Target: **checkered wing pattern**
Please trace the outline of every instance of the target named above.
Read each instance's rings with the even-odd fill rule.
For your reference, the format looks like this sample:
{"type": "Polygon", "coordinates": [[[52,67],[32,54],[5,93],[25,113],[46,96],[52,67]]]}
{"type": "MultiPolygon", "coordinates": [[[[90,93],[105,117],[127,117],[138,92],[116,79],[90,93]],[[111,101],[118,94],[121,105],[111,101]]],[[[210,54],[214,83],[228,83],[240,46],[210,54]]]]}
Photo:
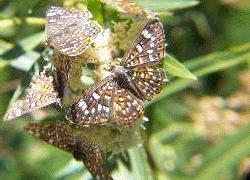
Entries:
{"type": "Polygon", "coordinates": [[[46,16],[47,19],[46,26],[47,39],[50,45],[63,54],[70,56],[76,56],[82,54],[90,45],[95,38],[101,31],[101,27],[94,21],[90,20],[91,16],[90,12],[86,11],[80,11],[72,7],[70,8],[52,7],[47,11],[46,16]]]}
{"type": "Polygon", "coordinates": [[[85,125],[92,124],[100,124],[108,122],[110,118],[112,107],[112,99],[114,91],[115,83],[112,76],[108,76],[108,77],[99,83],[88,92],[74,104],[72,106],[68,111],[67,114],[67,118],[74,123],[79,124],[85,125]]]}
{"type": "Polygon", "coordinates": [[[160,92],[164,85],[165,75],[163,70],[155,66],[163,59],[164,53],[164,37],[163,28],[160,22],[156,19],[153,19],[147,23],[136,42],[136,44],[125,57],[121,65],[112,69],[112,74],[114,75],[109,76],[94,87],[75,103],[68,111],[67,116],[74,123],[83,125],[90,124],[101,124],[109,121],[110,120],[116,120],[120,124],[130,126],[143,115],[143,100],[150,100],[153,95],[160,92]]]}
{"type": "Polygon", "coordinates": [[[165,72],[160,68],[152,66],[153,67],[138,67],[133,69],[132,74],[132,79],[134,83],[138,88],[141,92],[143,96],[143,99],[148,100],[149,100],[153,97],[152,96],[160,92],[163,87],[164,87],[165,83],[166,75],[165,77],[165,72]]]}
{"type": "Polygon", "coordinates": [[[136,41],[135,45],[124,58],[124,63],[123,63],[125,68],[132,68],[138,66],[154,64],[158,63],[163,59],[164,55],[164,43],[165,39],[164,34],[164,30],[162,25],[157,18],[149,21],[141,32],[139,36],[136,41]]]}
{"type": "Polygon", "coordinates": [[[137,120],[143,115],[143,103],[140,99],[136,98],[133,94],[126,90],[121,88],[117,87],[119,89],[116,89],[114,99],[114,118],[118,123],[130,126],[132,124],[137,120]]]}
{"type": "Polygon", "coordinates": [[[82,137],[75,137],[71,128],[61,121],[54,121],[56,122],[44,123],[31,123],[27,125],[24,129],[29,133],[50,144],[58,148],[68,152],[72,153],[75,159],[82,161],[90,172],[95,178],[100,177],[100,179],[112,179],[108,171],[103,167],[104,159],[104,155],[101,149],[96,145],[87,141],[82,137]]]}
{"type": "Polygon", "coordinates": [[[83,162],[92,175],[94,177],[97,179],[113,180],[109,173],[105,168],[103,165],[104,161],[104,155],[101,149],[97,146],[92,143],[90,143],[81,139],[82,140],[76,140],[76,146],[74,151],[73,154],[75,158],[75,159],[83,161],[83,162]]]}
{"type": "Polygon", "coordinates": [[[108,77],[99,83],[88,92],[81,98],[68,110],[67,114],[67,118],[74,123],[79,125],[100,124],[106,123],[110,120],[116,120],[119,124],[130,125],[134,122],[140,117],[142,116],[143,112],[143,102],[127,90],[120,88],[114,80],[112,76],[108,76],[108,77]]]}
{"type": "Polygon", "coordinates": [[[46,75],[45,72],[39,72],[41,73],[36,73],[33,77],[31,82],[31,86],[27,89],[26,94],[22,99],[18,100],[11,105],[8,109],[4,117],[4,120],[11,120],[40,108],[56,102],[59,103],[59,100],[55,91],[54,86],[53,77],[51,76],[46,75]]]}
{"type": "Polygon", "coordinates": [[[65,151],[72,152],[72,150],[74,147],[74,139],[72,130],[65,124],[63,122],[57,121],[56,122],[44,123],[31,123],[24,127],[24,128],[27,132],[52,145],[56,147],[65,151]]]}

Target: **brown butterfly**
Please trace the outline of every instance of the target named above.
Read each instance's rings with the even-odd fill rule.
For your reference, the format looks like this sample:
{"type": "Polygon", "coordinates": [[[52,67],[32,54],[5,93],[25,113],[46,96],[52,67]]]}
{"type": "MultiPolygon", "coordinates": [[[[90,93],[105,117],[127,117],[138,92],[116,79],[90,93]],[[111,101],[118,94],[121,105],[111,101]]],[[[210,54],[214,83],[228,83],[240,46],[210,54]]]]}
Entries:
{"type": "Polygon", "coordinates": [[[123,58],[120,64],[116,65],[111,68],[111,75],[108,76],[92,88],[70,108],[67,113],[67,118],[72,122],[78,125],[101,124],[112,121],[118,122],[116,123],[130,126],[143,115],[143,101],[151,99],[154,94],[159,93],[165,84],[165,72],[157,66],[164,59],[164,40],[165,40],[163,27],[158,19],[151,19],[142,30],[134,45],[130,50],[123,58]]]}

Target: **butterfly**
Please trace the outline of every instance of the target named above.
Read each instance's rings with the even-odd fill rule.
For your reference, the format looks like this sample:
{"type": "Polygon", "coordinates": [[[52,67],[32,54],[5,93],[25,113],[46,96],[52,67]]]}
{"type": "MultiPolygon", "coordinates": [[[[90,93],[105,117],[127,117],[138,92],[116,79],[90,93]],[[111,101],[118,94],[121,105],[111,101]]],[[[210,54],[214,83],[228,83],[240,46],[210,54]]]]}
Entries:
{"type": "Polygon", "coordinates": [[[87,141],[85,137],[79,137],[74,135],[72,129],[62,121],[54,121],[56,122],[36,123],[30,123],[24,127],[27,132],[52,145],[58,148],[68,152],[72,154],[76,160],[83,161],[86,167],[95,178],[99,177],[99,179],[112,179],[108,171],[104,168],[103,164],[105,159],[104,158],[104,154],[102,150],[95,144],[91,142],[87,141]]]}
{"type": "Polygon", "coordinates": [[[143,101],[151,99],[153,95],[159,93],[165,84],[165,71],[157,66],[164,58],[164,30],[162,24],[155,17],[148,22],[140,33],[134,45],[124,56],[119,65],[114,65],[111,69],[111,74],[98,83],[72,105],[67,111],[66,118],[73,123],[79,125],[103,124],[108,122],[115,121],[119,124],[130,126],[143,115],[143,101]]]}
{"type": "Polygon", "coordinates": [[[101,26],[96,23],[95,21],[91,20],[92,16],[90,12],[86,10],[85,11],[81,11],[77,9],[72,7],[67,7],[65,8],[53,6],[46,12],[46,25],[45,29],[48,43],[57,50],[61,53],[68,56],[76,56],[82,54],[91,44],[96,37],[102,30],[101,26]]]}
{"type": "Polygon", "coordinates": [[[23,98],[16,101],[9,107],[3,119],[7,121],[7,120],[11,120],[28,113],[53,103],[59,103],[60,100],[59,100],[57,92],[55,90],[54,85],[54,81],[53,76],[49,75],[44,71],[40,72],[36,72],[32,78],[30,85],[30,87],[26,90],[26,94],[23,98]]]}

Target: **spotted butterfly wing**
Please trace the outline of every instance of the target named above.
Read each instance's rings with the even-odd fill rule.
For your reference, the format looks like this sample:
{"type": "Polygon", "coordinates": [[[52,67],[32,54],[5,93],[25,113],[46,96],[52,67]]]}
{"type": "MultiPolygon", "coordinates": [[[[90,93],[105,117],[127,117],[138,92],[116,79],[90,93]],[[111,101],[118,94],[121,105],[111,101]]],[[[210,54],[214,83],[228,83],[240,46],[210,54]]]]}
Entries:
{"type": "Polygon", "coordinates": [[[100,124],[105,123],[109,121],[112,108],[112,100],[115,84],[114,80],[113,82],[113,77],[109,76],[103,80],[95,86],[81,98],[75,103],[72,106],[68,111],[66,117],[71,121],[76,124],[81,125],[96,124],[100,124]]]}
{"type": "Polygon", "coordinates": [[[65,8],[52,6],[47,12],[46,15],[46,29],[47,39],[50,45],[60,52],[65,55],[72,56],[76,56],[81,54],[90,46],[92,42],[95,38],[101,31],[101,27],[94,21],[90,20],[91,16],[90,12],[86,11],[81,11],[71,7],[65,8]]]}
{"type": "Polygon", "coordinates": [[[149,67],[138,67],[133,69],[132,74],[132,80],[135,85],[139,90],[141,92],[142,98],[142,99],[149,100],[151,99],[153,95],[160,93],[165,84],[165,80],[166,78],[165,73],[163,69],[156,67],[153,66],[149,67]]]}
{"type": "Polygon", "coordinates": [[[113,179],[109,173],[103,165],[104,159],[104,154],[102,150],[96,145],[92,143],[86,141],[81,138],[82,139],[77,138],[75,148],[73,152],[73,157],[74,155],[75,159],[83,161],[83,162],[94,178],[99,179],[111,180],[113,179]]]}
{"type": "Polygon", "coordinates": [[[109,76],[103,80],[95,86],[74,104],[72,106],[67,113],[67,118],[72,122],[79,125],[100,124],[106,123],[112,121],[112,120],[116,121],[120,124],[129,125],[138,119],[143,113],[143,105],[142,101],[135,97],[133,94],[126,90],[119,87],[113,76],[109,76]]]}
{"type": "Polygon", "coordinates": [[[165,79],[166,79],[164,71],[158,67],[155,66],[164,59],[164,41],[165,39],[164,34],[164,30],[162,25],[158,19],[151,19],[146,25],[140,34],[136,41],[134,48],[132,48],[130,52],[125,56],[124,61],[124,67],[131,70],[131,74],[132,80],[134,84],[140,92],[143,100],[151,100],[152,96],[160,92],[165,84],[165,79]]]}
{"type": "Polygon", "coordinates": [[[29,133],[50,144],[58,148],[71,153],[76,160],[84,161],[83,162],[92,175],[96,178],[99,177],[102,179],[112,179],[108,171],[103,167],[104,159],[104,155],[101,149],[95,144],[91,143],[84,139],[86,137],[78,137],[74,136],[72,129],[63,122],[61,121],[54,121],[56,122],[44,123],[31,123],[23,128],[29,133]]]}
{"type": "Polygon", "coordinates": [[[30,87],[27,90],[25,95],[23,99],[18,100],[11,105],[8,109],[4,117],[4,120],[11,120],[28,113],[53,103],[59,103],[59,100],[57,96],[57,92],[55,91],[54,86],[53,77],[48,75],[43,71],[44,72],[37,73],[33,76],[30,87]]]}
{"type": "Polygon", "coordinates": [[[153,19],[148,22],[144,28],[140,33],[133,48],[125,55],[123,62],[124,67],[129,69],[132,68],[139,66],[151,65],[159,63],[164,57],[164,43],[165,39],[164,34],[164,30],[162,25],[159,21],[158,19],[153,19]]]}
{"type": "Polygon", "coordinates": [[[71,152],[74,147],[74,139],[72,129],[67,126],[66,124],[61,121],[54,121],[56,122],[44,123],[30,123],[23,128],[29,133],[50,144],[53,145],[58,148],[68,152],[71,152]]]}
{"type": "Polygon", "coordinates": [[[143,115],[144,110],[143,107],[143,102],[132,94],[131,92],[118,86],[117,86],[114,97],[113,104],[114,105],[113,118],[120,124],[130,126],[143,115]]]}

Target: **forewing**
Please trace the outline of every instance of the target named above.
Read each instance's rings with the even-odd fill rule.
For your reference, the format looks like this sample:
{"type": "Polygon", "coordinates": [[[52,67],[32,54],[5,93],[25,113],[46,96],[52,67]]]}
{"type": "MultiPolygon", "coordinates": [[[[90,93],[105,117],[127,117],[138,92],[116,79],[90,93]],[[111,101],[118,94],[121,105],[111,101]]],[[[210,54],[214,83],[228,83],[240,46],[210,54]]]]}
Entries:
{"type": "Polygon", "coordinates": [[[72,106],[68,111],[67,114],[67,118],[74,123],[79,125],[100,124],[107,123],[110,118],[111,109],[114,90],[115,82],[112,76],[109,76],[103,80],[96,85],[74,104],[72,106]]]}
{"type": "Polygon", "coordinates": [[[143,95],[145,100],[149,100],[153,97],[152,96],[160,92],[164,86],[166,77],[164,70],[158,67],[152,67],[154,66],[150,67],[138,67],[133,69],[132,74],[132,80],[139,90],[143,95]]]}
{"type": "Polygon", "coordinates": [[[165,39],[164,34],[164,30],[162,24],[160,23],[158,19],[151,19],[146,25],[141,32],[138,37],[134,46],[129,52],[128,54],[124,56],[124,67],[129,68],[131,68],[142,65],[158,63],[163,59],[164,55],[164,43],[165,39]]]}
{"type": "Polygon", "coordinates": [[[70,56],[76,56],[82,54],[90,45],[97,35],[97,34],[101,32],[101,28],[95,21],[88,19],[92,17],[91,16],[90,12],[86,11],[80,11],[72,7],[72,8],[51,7],[47,12],[46,17],[47,18],[46,27],[47,39],[50,45],[63,54],[70,56]]]}
{"type": "Polygon", "coordinates": [[[24,128],[27,132],[50,144],[56,147],[66,151],[71,152],[74,150],[75,143],[74,140],[73,133],[70,127],[69,127],[64,123],[60,121],[54,121],[56,122],[44,123],[30,123],[26,126],[24,128]]]}
{"type": "Polygon", "coordinates": [[[39,72],[41,73],[36,73],[32,78],[31,84],[29,88],[27,90],[25,95],[23,99],[18,100],[11,105],[8,109],[4,117],[4,120],[11,120],[20,116],[26,114],[35,110],[43,107],[56,102],[59,102],[58,96],[56,92],[55,93],[55,88],[53,80],[53,77],[51,76],[46,75],[45,72],[39,72]]]}
{"type": "Polygon", "coordinates": [[[58,148],[68,152],[72,153],[75,159],[83,161],[83,162],[92,175],[95,177],[99,176],[103,179],[112,179],[110,175],[103,165],[104,161],[104,156],[102,150],[96,145],[86,140],[85,141],[85,137],[75,137],[71,128],[62,121],[54,121],[56,122],[40,123],[31,123],[24,127],[27,132],[52,145],[58,148]]]}
{"type": "Polygon", "coordinates": [[[105,168],[103,165],[105,159],[104,158],[104,154],[102,150],[96,145],[92,143],[86,141],[81,138],[80,140],[79,137],[76,141],[76,145],[75,149],[73,153],[74,157],[78,160],[82,160],[85,165],[92,175],[94,177],[97,179],[105,179],[109,180],[112,179],[112,178],[109,173],[105,168]]]}
{"type": "Polygon", "coordinates": [[[117,87],[116,91],[115,92],[113,104],[114,108],[113,113],[113,118],[120,124],[130,126],[143,115],[143,102],[128,91],[122,88],[117,87]]]}

